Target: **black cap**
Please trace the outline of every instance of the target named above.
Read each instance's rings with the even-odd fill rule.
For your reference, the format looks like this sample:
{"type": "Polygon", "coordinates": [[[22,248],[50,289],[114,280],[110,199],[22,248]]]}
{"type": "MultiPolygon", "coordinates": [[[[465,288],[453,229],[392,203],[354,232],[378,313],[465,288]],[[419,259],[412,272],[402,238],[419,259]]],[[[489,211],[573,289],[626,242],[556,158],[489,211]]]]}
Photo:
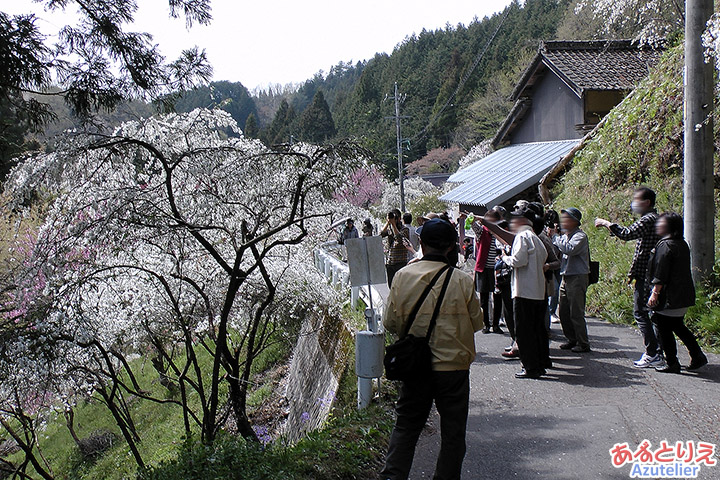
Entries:
{"type": "Polygon", "coordinates": [[[432,219],[424,222],[420,237],[423,244],[433,248],[448,248],[457,242],[457,233],[454,227],[448,222],[441,219],[432,219]]]}

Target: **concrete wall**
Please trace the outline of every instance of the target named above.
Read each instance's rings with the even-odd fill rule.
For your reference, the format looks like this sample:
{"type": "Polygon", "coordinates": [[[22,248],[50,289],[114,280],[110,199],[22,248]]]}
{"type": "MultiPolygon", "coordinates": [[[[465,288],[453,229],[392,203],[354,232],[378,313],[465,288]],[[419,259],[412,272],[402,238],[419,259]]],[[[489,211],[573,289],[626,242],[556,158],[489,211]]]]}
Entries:
{"type": "Polygon", "coordinates": [[[535,85],[532,100],[532,105],[522,122],[513,132],[510,139],[511,144],[546,141],[576,139],[582,136],[575,129],[576,125],[585,123],[584,102],[554,74],[548,71],[540,82],[535,85]]]}
{"type": "Polygon", "coordinates": [[[307,319],[304,323],[297,343],[293,352],[289,373],[286,380],[286,390],[285,395],[288,408],[288,415],[282,433],[291,443],[297,442],[308,432],[320,427],[326,420],[331,409],[342,377],[352,353],[353,335],[349,327],[340,319],[326,316],[307,319]]]}

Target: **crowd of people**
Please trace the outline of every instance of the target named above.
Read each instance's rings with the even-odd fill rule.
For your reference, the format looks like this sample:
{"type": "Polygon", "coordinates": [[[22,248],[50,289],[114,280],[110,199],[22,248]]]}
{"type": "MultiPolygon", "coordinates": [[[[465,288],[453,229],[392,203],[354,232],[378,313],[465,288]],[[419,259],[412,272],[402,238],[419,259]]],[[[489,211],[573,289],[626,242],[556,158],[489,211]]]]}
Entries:
{"type": "MultiPolygon", "coordinates": [[[[414,219],[396,209],[389,213],[380,234],[387,239],[387,274],[390,290],[384,317],[385,329],[391,333],[427,337],[432,359],[432,371],[419,380],[403,381],[397,406],[397,416],[382,479],[408,479],[417,440],[434,401],[441,417],[442,442],[435,477],[439,479],[459,479],[465,448],[465,426],[468,414],[469,368],[475,357],[475,332],[504,335],[502,319],[513,342],[500,354],[509,359],[519,359],[522,367],[515,375],[518,379],[540,379],[553,367],[550,351],[552,321],[557,318],[564,334],[559,348],[584,356],[593,350],[585,316],[587,292],[593,278],[590,246],[580,210],[571,206],[558,213],[537,202],[518,201],[509,212],[499,205],[478,216],[462,211],[454,223],[446,213],[428,214],[414,219]],[[453,275],[447,292],[433,285],[448,264],[470,274],[453,275]]],[[[683,341],[692,359],[686,370],[696,370],[709,362],[683,319],[688,309],[696,302],[690,264],[690,249],[683,236],[683,218],[675,213],[657,214],[654,191],[644,186],[635,191],[631,209],[640,219],[626,227],[598,217],[593,224],[623,241],[638,240],[628,278],[634,287],[634,316],[643,338],[643,353],[633,366],[669,373],[681,373],[675,335],[683,341]]]]}

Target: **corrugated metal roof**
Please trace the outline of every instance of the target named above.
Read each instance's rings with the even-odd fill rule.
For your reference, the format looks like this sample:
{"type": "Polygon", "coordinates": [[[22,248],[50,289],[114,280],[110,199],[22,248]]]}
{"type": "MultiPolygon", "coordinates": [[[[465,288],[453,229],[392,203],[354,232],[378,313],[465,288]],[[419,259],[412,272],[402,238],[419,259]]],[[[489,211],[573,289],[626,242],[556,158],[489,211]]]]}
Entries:
{"type": "Polygon", "coordinates": [[[447,181],[462,184],[439,199],[445,202],[479,206],[483,205],[488,206],[502,203],[537,183],[555,164],[581,141],[577,140],[570,140],[530,143],[511,145],[493,153],[451,176],[447,181]]]}

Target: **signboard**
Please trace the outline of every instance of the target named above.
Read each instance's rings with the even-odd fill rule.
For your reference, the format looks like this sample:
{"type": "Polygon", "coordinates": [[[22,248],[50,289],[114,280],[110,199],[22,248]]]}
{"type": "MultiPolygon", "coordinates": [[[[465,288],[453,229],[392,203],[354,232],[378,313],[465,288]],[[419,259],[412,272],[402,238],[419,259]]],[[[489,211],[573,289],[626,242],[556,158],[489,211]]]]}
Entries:
{"type": "Polygon", "coordinates": [[[358,287],[383,284],[387,283],[384,254],[381,236],[373,236],[354,239],[347,239],[345,243],[348,259],[348,263],[350,271],[350,282],[353,287],[358,287]]]}

